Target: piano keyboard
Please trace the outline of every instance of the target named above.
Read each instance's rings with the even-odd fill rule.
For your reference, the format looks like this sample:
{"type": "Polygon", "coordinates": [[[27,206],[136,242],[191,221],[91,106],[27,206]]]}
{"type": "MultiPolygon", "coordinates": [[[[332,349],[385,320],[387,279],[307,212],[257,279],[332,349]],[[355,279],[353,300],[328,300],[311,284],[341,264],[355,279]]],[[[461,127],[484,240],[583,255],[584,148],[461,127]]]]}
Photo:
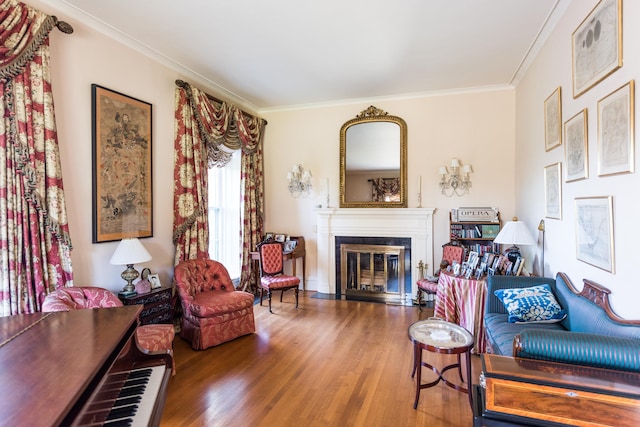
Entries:
{"type": "Polygon", "coordinates": [[[83,415],[78,426],[98,426],[121,427],[129,426],[134,427],[147,426],[152,416],[157,395],[159,394],[166,366],[160,365],[109,374],[83,415]]]}

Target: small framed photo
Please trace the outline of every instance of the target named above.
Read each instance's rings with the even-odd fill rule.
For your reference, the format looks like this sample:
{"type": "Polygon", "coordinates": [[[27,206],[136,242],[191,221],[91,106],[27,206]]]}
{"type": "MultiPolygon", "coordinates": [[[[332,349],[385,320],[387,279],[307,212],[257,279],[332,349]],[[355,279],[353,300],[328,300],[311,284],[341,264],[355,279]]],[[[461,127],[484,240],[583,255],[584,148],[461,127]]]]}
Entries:
{"type": "Polygon", "coordinates": [[[635,156],[634,151],[634,81],[632,80],[626,84],[605,97],[598,102],[598,175],[602,176],[623,173],[633,173],[635,156]]]}
{"type": "Polygon", "coordinates": [[[465,275],[464,275],[466,279],[470,279],[472,275],[474,270],[472,268],[468,267],[465,272],[465,275]]]}
{"type": "Polygon", "coordinates": [[[562,141],[562,130],[561,97],[561,88],[557,87],[554,91],[544,102],[544,111],[545,151],[549,151],[554,148],[561,145],[562,141]]]}
{"type": "Polygon", "coordinates": [[[559,162],[549,165],[544,168],[545,201],[545,215],[547,218],[562,219],[562,197],[561,178],[562,174],[561,169],[561,163],[559,162]]]}
{"type": "Polygon", "coordinates": [[[477,266],[479,259],[479,253],[474,251],[470,251],[469,253],[468,264],[471,269],[475,269],[476,265],[477,266]]]}
{"type": "Polygon", "coordinates": [[[588,143],[587,112],[586,108],[581,111],[565,122],[564,126],[565,148],[566,182],[575,181],[588,178],[588,143]]]}
{"type": "Polygon", "coordinates": [[[461,269],[461,265],[459,263],[455,263],[453,266],[453,273],[456,275],[460,275],[461,269]]]}
{"type": "Polygon", "coordinates": [[[274,238],[274,233],[272,232],[269,232],[265,233],[264,239],[265,241],[270,240],[274,238]]]}
{"type": "Polygon", "coordinates": [[[283,234],[275,234],[275,241],[282,243],[284,243],[286,239],[286,236],[283,234]]]}
{"type": "Polygon", "coordinates": [[[482,278],[483,272],[482,268],[477,268],[475,272],[475,278],[476,280],[480,280],[482,278]]]}
{"type": "Polygon", "coordinates": [[[487,275],[490,276],[495,275],[495,270],[492,268],[488,268],[487,271],[487,275]]]}
{"type": "Polygon", "coordinates": [[[158,274],[149,274],[147,278],[151,284],[151,289],[156,289],[162,287],[158,274]]]}
{"type": "Polygon", "coordinates": [[[295,240],[288,240],[284,242],[284,244],[283,249],[285,253],[289,253],[294,251],[297,245],[297,241],[295,240]]]}

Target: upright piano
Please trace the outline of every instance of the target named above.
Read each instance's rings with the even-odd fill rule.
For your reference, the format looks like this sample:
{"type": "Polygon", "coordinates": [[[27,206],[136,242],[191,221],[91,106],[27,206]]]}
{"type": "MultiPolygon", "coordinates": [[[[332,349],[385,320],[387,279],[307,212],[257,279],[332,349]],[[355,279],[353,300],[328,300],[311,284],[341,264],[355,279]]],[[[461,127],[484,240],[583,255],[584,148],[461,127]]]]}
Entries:
{"type": "Polygon", "coordinates": [[[0,422],[27,426],[96,426],[101,425],[124,426],[159,426],[166,397],[166,391],[172,368],[171,356],[167,354],[146,354],[141,352],[135,343],[135,332],[142,306],[126,306],[113,308],[74,310],[66,312],[38,313],[0,318],[0,422]]]}

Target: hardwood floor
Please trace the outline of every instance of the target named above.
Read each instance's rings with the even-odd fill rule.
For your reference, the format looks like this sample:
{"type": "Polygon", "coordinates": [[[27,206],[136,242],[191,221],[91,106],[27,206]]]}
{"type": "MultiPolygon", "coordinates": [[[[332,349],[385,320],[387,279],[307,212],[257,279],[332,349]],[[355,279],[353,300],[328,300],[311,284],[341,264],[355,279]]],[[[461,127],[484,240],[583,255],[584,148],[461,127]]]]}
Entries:
{"type": "MultiPolygon", "coordinates": [[[[274,297],[273,308],[274,314],[270,314],[266,306],[255,305],[256,333],[203,351],[195,351],[183,340],[177,337],[174,346],[177,373],[171,380],[161,426],[415,426],[472,426],[472,416],[467,396],[440,383],[434,387],[422,390],[418,407],[414,411],[415,383],[411,377],[412,361],[412,346],[407,335],[407,328],[413,322],[430,317],[432,310],[419,311],[417,307],[406,307],[363,302],[341,301],[313,298],[314,293],[300,291],[300,308],[295,310],[293,293],[285,294],[283,303],[274,297]]],[[[437,367],[455,360],[452,356],[424,352],[425,360],[437,367]]],[[[479,358],[472,355],[474,384],[478,382],[479,358]]],[[[435,375],[424,367],[423,383],[435,379],[435,375]]],[[[454,382],[459,381],[456,371],[452,370],[445,376],[454,382]]]]}

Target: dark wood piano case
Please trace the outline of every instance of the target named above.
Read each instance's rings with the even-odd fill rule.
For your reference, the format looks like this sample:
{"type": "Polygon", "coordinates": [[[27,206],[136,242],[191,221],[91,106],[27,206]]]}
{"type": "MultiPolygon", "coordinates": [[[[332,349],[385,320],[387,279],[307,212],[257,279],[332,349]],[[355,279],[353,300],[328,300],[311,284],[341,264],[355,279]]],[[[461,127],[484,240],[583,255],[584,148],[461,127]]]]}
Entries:
{"type": "Polygon", "coordinates": [[[556,426],[564,425],[579,426],[596,426],[635,427],[640,426],[640,374],[627,372],[535,360],[483,354],[481,387],[478,398],[482,400],[481,405],[476,405],[482,413],[479,418],[499,422],[511,422],[507,424],[476,421],[476,425],[523,425],[556,426]]]}

